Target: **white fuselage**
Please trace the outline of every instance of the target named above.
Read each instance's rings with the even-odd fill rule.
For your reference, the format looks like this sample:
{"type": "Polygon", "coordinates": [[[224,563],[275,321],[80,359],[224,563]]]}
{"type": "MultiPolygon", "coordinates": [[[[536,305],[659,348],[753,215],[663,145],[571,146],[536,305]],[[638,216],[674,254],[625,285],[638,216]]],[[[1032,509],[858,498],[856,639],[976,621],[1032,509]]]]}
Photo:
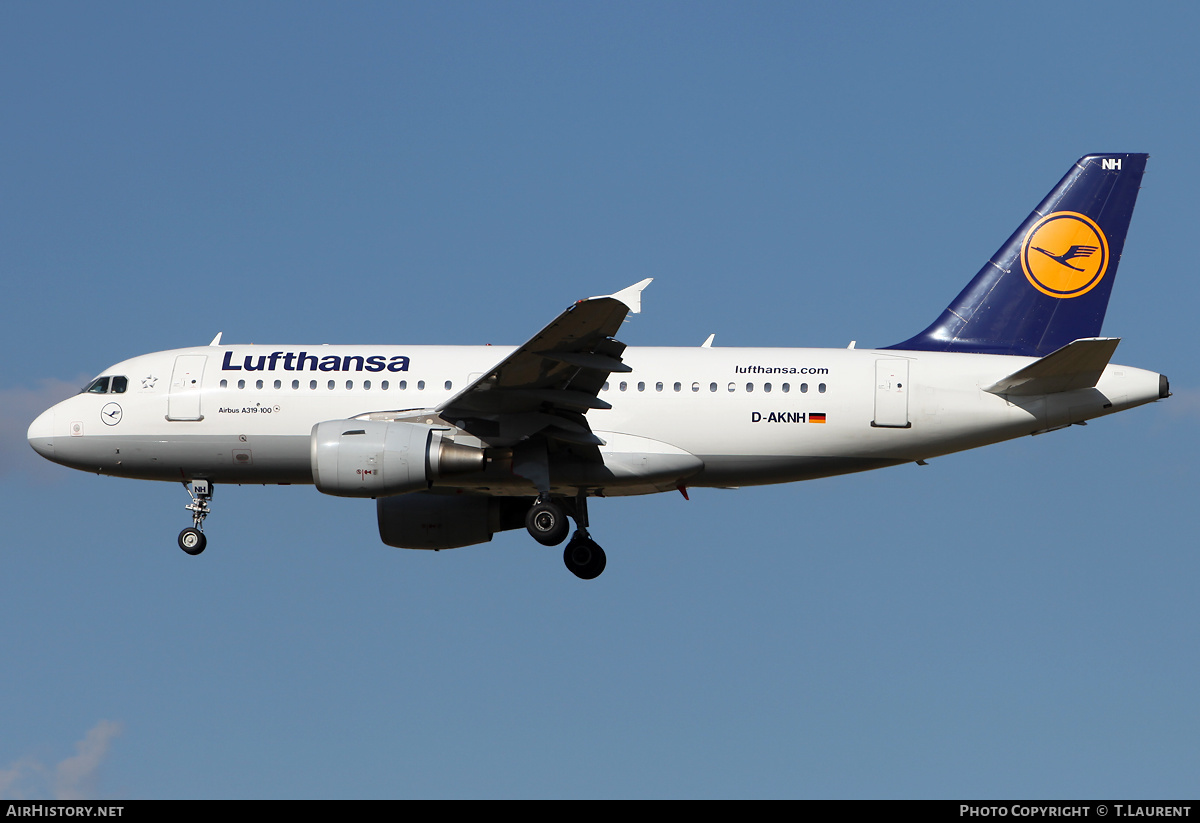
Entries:
{"type": "MultiPolygon", "coordinates": [[[[919,460],[1079,422],[1158,400],[1161,377],[1155,372],[1109,364],[1095,388],[1010,399],[983,390],[1035,358],[974,354],[841,349],[627,348],[622,356],[632,372],[612,374],[598,397],[612,408],[587,411],[586,420],[601,441],[605,465],[621,468],[597,478],[551,473],[555,489],[586,489],[594,495],[640,494],[686,486],[740,486],[809,479],[919,460]]],[[[425,346],[210,346],[148,354],[118,363],[103,374],[126,378],[124,392],[81,393],[47,410],[29,427],[29,441],[39,453],[63,465],[110,475],[176,481],[204,478],[217,483],[311,483],[310,440],[316,423],[401,410],[432,410],[513,352],[511,347],[425,346]]],[[[532,494],[531,483],[500,463],[476,477],[457,479],[454,485],[494,494],[532,494]]],[[[429,421],[454,426],[454,419],[439,420],[430,412],[429,421]]]]}

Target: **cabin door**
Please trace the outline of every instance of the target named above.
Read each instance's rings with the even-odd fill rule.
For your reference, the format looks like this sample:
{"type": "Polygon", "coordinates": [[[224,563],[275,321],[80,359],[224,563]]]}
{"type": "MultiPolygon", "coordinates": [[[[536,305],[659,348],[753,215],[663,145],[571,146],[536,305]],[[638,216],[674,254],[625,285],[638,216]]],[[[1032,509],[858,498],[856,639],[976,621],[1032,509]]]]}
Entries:
{"type": "Polygon", "coordinates": [[[169,391],[167,419],[177,421],[198,421],[204,419],[201,412],[202,378],[207,359],[207,355],[181,355],[176,358],[169,391]]]}
{"type": "Polygon", "coordinates": [[[909,369],[909,361],[905,359],[888,359],[876,361],[875,400],[875,415],[871,426],[907,428],[911,425],[908,417],[909,369]]]}

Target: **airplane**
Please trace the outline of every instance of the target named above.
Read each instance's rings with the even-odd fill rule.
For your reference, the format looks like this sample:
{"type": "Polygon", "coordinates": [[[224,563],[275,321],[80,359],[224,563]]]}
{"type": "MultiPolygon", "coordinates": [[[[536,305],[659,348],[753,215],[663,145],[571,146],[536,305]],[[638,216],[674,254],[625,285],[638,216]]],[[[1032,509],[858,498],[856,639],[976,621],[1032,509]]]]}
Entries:
{"type": "Polygon", "coordinates": [[[375,499],[380,538],[391,547],[440,550],[489,542],[497,532],[524,527],[541,545],[560,545],[576,523],[563,562],[580,579],[594,579],[606,568],[606,553],[590,536],[589,499],[792,482],[910,463],[1002,441],[1061,429],[1171,396],[1166,376],[1109,362],[1120,339],[1099,336],[1148,154],[1092,154],[1079,159],[943,312],[923,331],[900,343],[875,349],[759,348],[712,347],[629,348],[616,337],[628,315],[639,313],[648,278],[613,294],[577,301],[521,346],[223,345],[220,333],[206,346],[152,353],[116,363],[72,397],[41,413],[28,428],[28,441],[40,455],[63,466],[110,476],[181,482],[191,497],[192,526],[181,530],[177,543],[187,554],[201,554],[214,484],[312,484],[325,495],[375,499]]]}

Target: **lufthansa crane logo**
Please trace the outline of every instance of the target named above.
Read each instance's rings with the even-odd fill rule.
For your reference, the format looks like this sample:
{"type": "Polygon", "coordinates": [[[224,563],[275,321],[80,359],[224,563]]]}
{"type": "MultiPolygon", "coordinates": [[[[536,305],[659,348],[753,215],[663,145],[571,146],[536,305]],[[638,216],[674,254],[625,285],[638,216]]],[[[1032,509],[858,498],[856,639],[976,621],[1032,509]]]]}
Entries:
{"type": "Polygon", "coordinates": [[[1109,262],[1109,248],[1104,233],[1094,221],[1084,215],[1072,212],[1054,212],[1044,217],[1036,223],[1026,236],[1021,249],[1021,265],[1027,278],[1034,287],[1044,294],[1058,298],[1074,298],[1086,293],[1102,280],[1109,262]]]}
{"type": "Polygon", "coordinates": [[[122,417],[122,411],[121,406],[114,402],[109,402],[101,410],[101,418],[104,423],[109,426],[114,426],[118,424],[122,417]]]}

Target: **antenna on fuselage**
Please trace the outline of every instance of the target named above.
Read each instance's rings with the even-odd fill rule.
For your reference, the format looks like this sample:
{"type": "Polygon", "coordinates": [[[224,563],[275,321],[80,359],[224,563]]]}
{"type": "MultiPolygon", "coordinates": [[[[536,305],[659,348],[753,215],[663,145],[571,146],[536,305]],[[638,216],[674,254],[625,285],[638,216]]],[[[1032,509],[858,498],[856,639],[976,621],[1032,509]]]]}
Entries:
{"type": "Polygon", "coordinates": [[[222,336],[222,332],[218,332],[211,342],[210,342],[209,346],[216,346],[220,345],[221,338],[222,336]]]}

